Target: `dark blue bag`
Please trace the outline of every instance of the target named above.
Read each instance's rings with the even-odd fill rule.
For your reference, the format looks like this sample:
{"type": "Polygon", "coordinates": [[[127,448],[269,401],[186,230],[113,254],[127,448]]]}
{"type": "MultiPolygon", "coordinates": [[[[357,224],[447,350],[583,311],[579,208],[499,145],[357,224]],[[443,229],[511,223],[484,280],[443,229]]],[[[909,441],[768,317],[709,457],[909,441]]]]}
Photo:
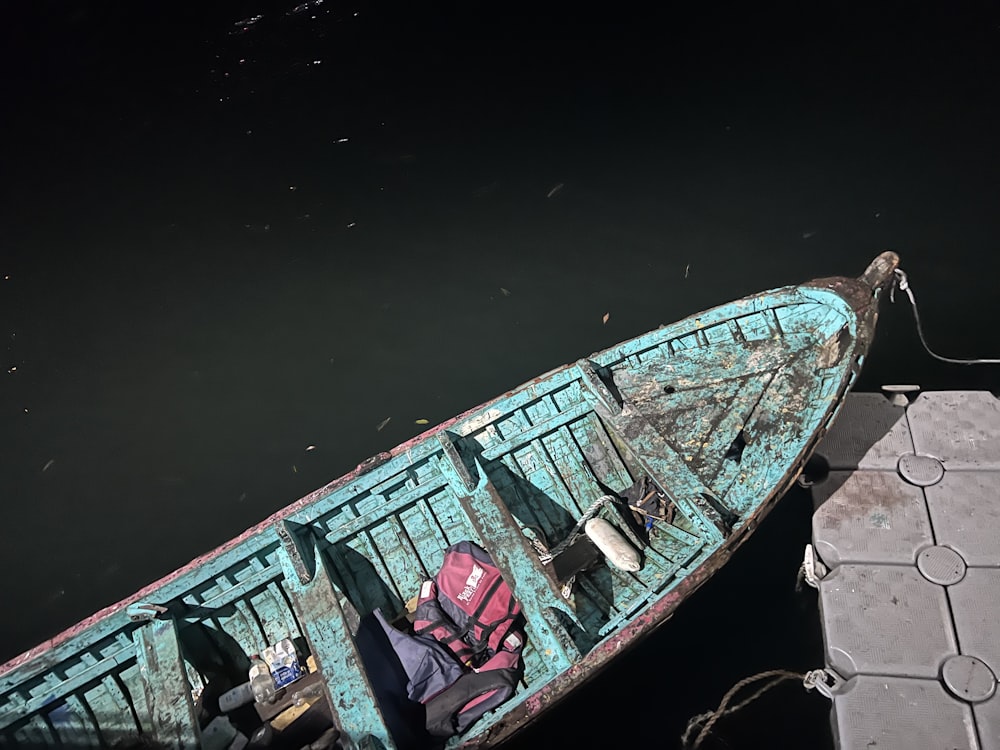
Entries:
{"type": "Polygon", "coordinates": [[[384,630],[408,677],[407,694],[410,699],[421,703],[425,703],[452,685],[464,674],[465,670],[454,658],[449,651],[432,638],[404,633],[391,626],[385,619],[380,609],[375,609],[374,614],[384,630]]]}

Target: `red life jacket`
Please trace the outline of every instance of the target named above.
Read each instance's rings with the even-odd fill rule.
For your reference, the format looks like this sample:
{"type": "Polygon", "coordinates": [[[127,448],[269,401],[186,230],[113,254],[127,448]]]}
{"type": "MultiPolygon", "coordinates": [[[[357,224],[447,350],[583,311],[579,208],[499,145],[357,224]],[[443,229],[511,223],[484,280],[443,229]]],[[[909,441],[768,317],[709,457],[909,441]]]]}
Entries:
{"type": "Polygon", "coordinates": [[[450,649],[462,663],[475,668],[480,667],[497,654],[520,613],[520,606],[487,552],[470,541],[462,541],[446,549],[441,568],[434,579],[423,584],[418,599],[413,626],[417,635],[429,635],[450,649]]]}

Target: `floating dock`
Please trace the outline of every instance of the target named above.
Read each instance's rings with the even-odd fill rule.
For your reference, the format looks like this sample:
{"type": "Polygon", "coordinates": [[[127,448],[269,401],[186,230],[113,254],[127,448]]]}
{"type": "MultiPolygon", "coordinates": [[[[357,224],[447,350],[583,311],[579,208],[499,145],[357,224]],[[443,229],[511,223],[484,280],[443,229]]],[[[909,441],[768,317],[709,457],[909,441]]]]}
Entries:
{"type": "Polygon", "coordinates": [[[806,576],[818,589],[825,654],[825,682],[817,686],[832,699],[831,721],[835,746],[840,750],[943,749],[1000,750],[1000,554],[1000,401],[987,391],[906,393],[852,393],[817,453],[828,464],[829,474],[815,474],[812,548],[807,550],[806,576]],[[810,571],[810,552],[817,563],[810,571]]]}

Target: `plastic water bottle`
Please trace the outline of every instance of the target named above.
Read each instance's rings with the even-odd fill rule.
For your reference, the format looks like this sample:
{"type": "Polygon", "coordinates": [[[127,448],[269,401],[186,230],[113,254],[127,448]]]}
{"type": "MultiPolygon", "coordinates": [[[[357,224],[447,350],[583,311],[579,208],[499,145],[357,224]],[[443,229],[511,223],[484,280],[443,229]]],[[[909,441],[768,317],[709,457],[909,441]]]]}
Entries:
{"type": "Polygon", "coordinates": [[[220,710],[224,713],[226,713],[255,700],[256,697],[250,682],[246,682],[231,689],[220,696],[219,701],[220,710]]]}
{"type": "Polygon", "coordinates": [[[270,670],[260,656],[255,654],[251,659],[251,665],[249,670],[250,684],[255,700],[259,703],[270,703],[274,701],[276,694],[276,687],[270,670]]]}
{"type": "Polygon", "coordinates": [[[299,707],[305,705],[310,705],[323,696],[323,689],[321,684],[317,682],[303,688],[292,695],[293,705],[299,707]]]}

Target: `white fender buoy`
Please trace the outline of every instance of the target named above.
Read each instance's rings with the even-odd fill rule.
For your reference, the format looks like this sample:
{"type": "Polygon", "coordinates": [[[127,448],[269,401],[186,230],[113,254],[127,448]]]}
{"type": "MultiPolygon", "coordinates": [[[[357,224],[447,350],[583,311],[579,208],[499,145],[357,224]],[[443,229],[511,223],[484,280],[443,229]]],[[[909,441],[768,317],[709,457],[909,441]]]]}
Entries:
{"type": "Polygon", "coordinates": [[[629,572],[635,572],[641,569],[640,556],[635,549],[615,528],[612,524],[602,518],[592,518],[586,522],[584,529],[586,534],[611,563],[620,569],[629,572]]]}

